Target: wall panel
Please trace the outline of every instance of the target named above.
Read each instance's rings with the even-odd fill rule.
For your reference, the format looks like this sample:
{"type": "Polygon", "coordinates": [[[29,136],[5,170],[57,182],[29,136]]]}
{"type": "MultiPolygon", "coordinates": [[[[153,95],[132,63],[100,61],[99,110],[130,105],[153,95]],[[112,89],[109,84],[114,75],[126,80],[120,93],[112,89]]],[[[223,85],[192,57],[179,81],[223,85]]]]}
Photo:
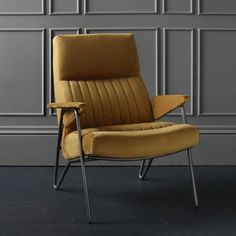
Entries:
{"type": "Polygon", "coordinates": [[[39,15],[44,14],[44,0],[1,0],[0,3],[0,15],[39,15]]]}
{"type": "Polygon", "coordinates": [[[84,0],[84,10],[85,14],[139,14],[156,13],[157,11],[157,0],[149,0],[145,1],[141,0],[118,0],[120,1],[112,0],[84,0]]]}
{"type": "MultiPolygon", "coordinates": [[[[58,35],[73,34],[79,34],[80,28],[50,28],[49,31],[49,102],[53,102],[55,101],[54,97],[53,80],[53,70],[52,66],[53,52],[52,41],[54,37],[58,35]]],[[[49,111],[50,115],[56,115],[55,111],[51,110],[49,111]]]]}
{"type": "MultiPolygon", "coordinates": [[[[163,57],[163,94],[185,94],[190,96],[190,101],[186,107],[186,111],[188,115],[193,115],[193,64],[194,66],[193,59],[194,61],[193,52],[193,46],[194,42],[193,33],[193,29],[183,28],[165,28],[163,34],[163,46],[164,50],[163,57]]],[[[171,112],[172,115],[181,114],[176,112],[171,112]]]]}
{"type": "Polygon", "coordinates": [[[49,0],[49,14],[56,15],[70,15],[79,14],[80,8],[79,0],[66,0],[66,5],[64,0],[49,0]]]}
{"type": "Polygon", "coordinates": [[[162,13],[165,14],[192,14],[193,12],[193,0],[177,0],[179,1],[173,0],[162,0],[162,13]]]}
{"type": "Polygon", "coordinates": [[[0,115],[10,116],[23,115],[23,116],[44,115],[44,37],[44,29],[12,29],[0,29],[0,78],[1,76],[0,85],[0,115]]]}
{"type": "Polygon", "coordinates": [[[198,0],[198,2],[199,14],[210,15],[235,15],[236,13],[236,8],[235,1],[233,0],[223,0],[225,1],[219,0],[198,0]]]}
{"type": "MultiPolygon", "coordinates": [[[[236,114],[235,102],[236,98],[236,71],[235,66],[236,56],[236,30],[235,26],[236,14],[236,0],[122,0],[118,1],[112,0],[0,0],[0,147],[1,151],[0,165],[50,165],[54,162],[57,128],[56,116],[46,108],[46,103],[54,101],[52,77],[52,38],[59,34],[133,32],[135,36],[140,57],[141,70],[144,81],[147,86],[150,96],[161,94],[187,94],[192,97],[185,107],[188,113],[188,121],[200,128],[201,138],[200,145],[194,149],[195,163],[203,165],[235,164],[236,114]]],[[[186,164],[186,153],[181,153],[172,157],[159,159],[154,163],[158,165],[186,164]]],[[[179,109],[162,119],[177,122],[181,121],[179,109]]],[[[115,163],[109,162],[108,165],[118,165],[126,163],[115,163]]],[[[104,165],[104,162],[99,162],[94,165],[104,165]]]]}
{"type": "Polygon", "coordinates": [[[236,70],[235,64],[236,58],[235,47],[236,33],[236,29],[218,29],[199,29],[199,82],[198,86],[199,90],[199,105],[198,109],[199,115],[208,115],[214,116],[221,115],[223,116],[236,115],[236,107],[234,106],[234,102],[236,99],[236,92],[235,94],[236,82],[235,78],[236,70]]]}

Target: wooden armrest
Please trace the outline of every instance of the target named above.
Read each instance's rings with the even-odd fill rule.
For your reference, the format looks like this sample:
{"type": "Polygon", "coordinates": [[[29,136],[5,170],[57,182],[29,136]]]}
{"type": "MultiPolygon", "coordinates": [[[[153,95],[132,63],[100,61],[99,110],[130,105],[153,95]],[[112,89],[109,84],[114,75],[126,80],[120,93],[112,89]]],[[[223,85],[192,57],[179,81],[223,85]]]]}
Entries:
{"type": "Polygon", "coordinates": [[[152,103],[153,115],[155,119],[158,119],[162,117],[168,113],[181,106],[189,99],[189,96],[183,95],[163,95],[161,96],[154,96],[152,99],[152,103]]]}
{"type": "Polygon", "coordinates": [[[60,103],[51,103],[46,106],[50,109],[64,109],[62,108],[69,109],[77,109],[84,110],[84,109],[86,106],[86,104],[81,102],[64,102],[60,103]]]}

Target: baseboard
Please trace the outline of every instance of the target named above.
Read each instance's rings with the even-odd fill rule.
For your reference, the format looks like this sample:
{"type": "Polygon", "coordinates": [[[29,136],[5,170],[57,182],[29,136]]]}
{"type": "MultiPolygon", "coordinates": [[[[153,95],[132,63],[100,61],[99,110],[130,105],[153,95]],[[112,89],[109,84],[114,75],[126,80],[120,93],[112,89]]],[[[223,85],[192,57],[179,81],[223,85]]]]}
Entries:
{"type": "MultiPolygon", "coordinates": [[[[56,134],[44,134],[40,135],[24,134],[25,135],[17,134],[8,135],[0,135],[0,165],[2,166],[6,165],[11,166],[50,166],[54,164],[56,143],[56,134]]],[[[193,153],[194,163],[197,165],[236,165],[236,134],[201,134],[200,144],[197,147],[193,148],[193,153]]],[[[154,161],[154,165],[187,165],[187,156],[185,151],[177,154],[157,159],[154,161]]],[[[140,162],[122,162],[100,161],[89,163],[89,165],[102,166],[140,165],[140,162]]]]}

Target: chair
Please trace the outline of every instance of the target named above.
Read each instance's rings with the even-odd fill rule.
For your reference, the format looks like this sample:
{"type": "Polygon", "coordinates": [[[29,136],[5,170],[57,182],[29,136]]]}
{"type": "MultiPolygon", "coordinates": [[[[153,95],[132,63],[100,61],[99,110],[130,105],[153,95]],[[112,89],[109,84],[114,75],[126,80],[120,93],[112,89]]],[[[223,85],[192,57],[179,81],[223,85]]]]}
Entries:
{"type": "Polygon", "coordinates": [[[53,40],[53,62],[55,103],[48,104],[48,109],[57,109],[59,127],[54,178],[54,188],[58,189],[68,169],[73,163],[80,162],[82,175],[86,210],[88,222],[91,223],[91,218],[85,162],[96,160],[112,160],[121,161],[142,160],[139,175],[140,180],[144,178],[154,158],[160,157],[187,150],[194,195],[195,206],[198,207],[198,201],[191,152],[191,148],[199,142],[199,134],[197,128],[187,124],[183,105],[188,100],[188,96],[178,95],[154,96],[150,102],[147,91],[141,78],[137,50],[133,34],[107,34],[73,35],[56,36],[53,40]],[[170,122],[156,121],[173,110],[180,107],[182,111],[183,124],[177,124],[170,122]],[[67,163],[58,181],[58,167],[60,150],[67,163]]]}

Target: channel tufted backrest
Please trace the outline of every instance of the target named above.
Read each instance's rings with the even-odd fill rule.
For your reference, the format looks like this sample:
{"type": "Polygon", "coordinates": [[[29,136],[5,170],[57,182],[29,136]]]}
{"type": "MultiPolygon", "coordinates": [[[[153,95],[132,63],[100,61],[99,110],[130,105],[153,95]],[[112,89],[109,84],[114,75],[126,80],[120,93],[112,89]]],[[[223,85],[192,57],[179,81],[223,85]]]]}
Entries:
{"type": "MultiPolygon", "coordinates": [[[[56,102],[66,102],[77,101],[86,103],[86,110],[81,116],[82,128],[95,127],[101,126],[123,124],[147,122],[153,121],[152,112],[149,97],[140,75],[138,56],[134,38],[132,34],[91,34],[89,35],[70,35],[56,36],[53,40],[53,61],[54,83],[55,98],[56,102]]],[[[67,129],[74,130],[74,118],[72,114],[68,114],[65,118],[65,125],[67,129]]]]}

